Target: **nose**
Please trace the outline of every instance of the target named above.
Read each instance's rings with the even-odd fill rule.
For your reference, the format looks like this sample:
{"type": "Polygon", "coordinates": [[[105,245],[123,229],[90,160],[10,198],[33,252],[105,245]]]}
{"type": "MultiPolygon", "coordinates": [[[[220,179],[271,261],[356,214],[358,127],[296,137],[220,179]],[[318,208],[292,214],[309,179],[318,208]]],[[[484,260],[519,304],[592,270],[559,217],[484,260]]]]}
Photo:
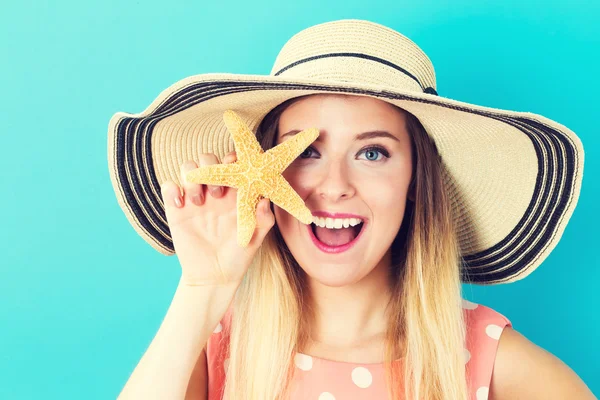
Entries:
{"type": "Polygon", "coordinates": [[[349,180],[350,171],[342,159],[337,161],[331,161],[326,169],[324,167],[322,178],[316,189],[317,193],[321,198],[330,202],[336,202],[343,199],[347,199],[353,197],[355,193],[355,189],[349,180]]]}

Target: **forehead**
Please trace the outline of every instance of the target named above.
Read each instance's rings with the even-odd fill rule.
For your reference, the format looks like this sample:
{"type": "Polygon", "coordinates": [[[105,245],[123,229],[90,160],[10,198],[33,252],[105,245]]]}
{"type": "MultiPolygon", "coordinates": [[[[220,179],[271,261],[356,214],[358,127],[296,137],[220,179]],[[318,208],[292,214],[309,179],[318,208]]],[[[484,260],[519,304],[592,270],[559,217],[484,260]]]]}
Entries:
{"type": "Polygon", "coordinates": [[[323,133],[339,131],[352,131],[356,133],[375,130],[388,131],[399,137],[406,131],[405,120],[405,111],[385,101],[365,96],[332,94],[318,94],[301,98],[289,105],[282,113],[279,119],[278,130],[278,137],[282,137],[290,131],[305,129],[309,127],[318,127],[323,133]]]}

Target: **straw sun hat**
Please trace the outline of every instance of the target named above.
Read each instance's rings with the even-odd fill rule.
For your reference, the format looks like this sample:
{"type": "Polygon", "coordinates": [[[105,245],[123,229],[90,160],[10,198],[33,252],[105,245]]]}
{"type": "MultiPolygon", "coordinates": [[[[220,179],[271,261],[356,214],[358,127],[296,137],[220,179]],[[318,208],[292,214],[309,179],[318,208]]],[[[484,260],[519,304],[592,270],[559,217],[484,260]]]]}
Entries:
{"type": "Polygon", "coordinates": [[[558,243],[578,201],[583,173],[584,154],[582,143],[573,131],[554,121],[537,114],[496,109],[445,98],[437,94],[434,68],[428,56],[410,39],[383,25],[361,20],[339,20],[309,27],[290,38],[277,56],[269,76],[221,73],[200,74],[183,79],[165,90],[140,114],[116,113],[110,121],[108,132],[108,161],[111,180],[118,202],[135,230],[155,249],[165,255],[175,254],[159,187],[164,181],[171,180],[180,185],[179,166],[187,160],[198,160],[201,153],[214,153],[220,160],[235,147],[223,121],[223,112],[228,109],[233,109],[254,132],[265,115],[277,105],[290,98],[317,93],[343,93],[370,96],[396,105],[415,115],[435,142],[443,160],[445,181],[450,191],[463,260],[463,281],[480,284],[508,283],[524,278],[538,267],[558,243]]]}

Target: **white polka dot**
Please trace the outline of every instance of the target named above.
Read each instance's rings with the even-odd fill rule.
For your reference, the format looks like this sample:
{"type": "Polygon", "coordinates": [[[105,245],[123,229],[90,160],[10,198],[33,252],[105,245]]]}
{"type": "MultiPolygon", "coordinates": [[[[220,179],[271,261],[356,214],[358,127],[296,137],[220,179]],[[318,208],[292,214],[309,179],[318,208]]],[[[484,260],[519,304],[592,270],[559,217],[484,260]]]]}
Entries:
{"type": "Polygon", "coordinates": [[[226,358],[224,361],[224,367],[225,371],[227,371],[229,364],[229,358],[226,358]]]}
{"type": "Polygon", "coordinates": [[[213,332],[214,333],[218,333],[222,331],[222,327],[221,323],[220,324],[219,322],[217,326],[213,332]]]}
{"type": "Polygon", "coordinates": [[[479,306],[477,303],[474,303],[464,299],[462,299],[462,308],[470,310],[474,310],[475,309],[479,306]]]}
{"type": "Polygon", "coordinates": [[[324,392],[319,395],[318,400],[335,400],[335,398],[331,393],[327,392],[324,392]]]}
{"type": "Polygon", "coordinates": [[[486,333],[489,337],[497,340],[500,338],[503,328],[497,325],[493,324],[489,324],[486,328],[486,333]]]}
{"type": "Polygon", "coordinates": [[[313,359],[311,356],[303,354],[297,353],[294,358],[295,365],[300,369],[306,371],[308,371],[312,369],[313,363],[313,359]]]}
{"type": "Polygon", "coordinates": [[[468,349],[465,348],[464,350],[465,364],[468,363],[471,357],[471,354],[468,349]]]}
{"type": "Polygon", "coordinates": [[[358,387],[362,388],[366,388],[370,386],[372,382],[372,375],[368,369],[364,367],[358,367],[353,369],[352,374],[352,380],[358,387]]]}
{"type": "Polygon", "coordinates": [[[476,395],[477,400],[487,400],[488,398],[489,392],[489,388],[487,387],[481,387],[477,390],[476,395]]]}

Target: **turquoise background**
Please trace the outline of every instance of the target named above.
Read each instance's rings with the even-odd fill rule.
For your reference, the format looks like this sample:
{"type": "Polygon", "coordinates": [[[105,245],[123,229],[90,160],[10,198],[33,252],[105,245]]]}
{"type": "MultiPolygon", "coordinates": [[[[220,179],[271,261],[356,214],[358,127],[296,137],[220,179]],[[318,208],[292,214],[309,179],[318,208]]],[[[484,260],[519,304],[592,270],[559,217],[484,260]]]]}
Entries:
{"type": "Polygon", "coordinates": [[[561,241],[542,266],[526,279],[510,285],[483,287],[465,285],[465,298],[491,306],[508,317],[518,331],[568,364],[596,394],[600,392],[600,322],[598,230],[599,160],[598,110],[600,46],[600,3],[596,1],[468,1],[304,1],[301,5],[286,1],[236,2],[127,2],[107,1],[4,2],[0,15],[0,64],[1,194],[0,199],[2,256],[0,287],[0,399],[115,399],[158,329],[173,296],[181,272],[177,259],[157,253],[134,231],[118,205],[109,178],[107,163],[107,128],[110,117],[117,111],[140,112],[166,87],[187,76],[207,72],[268,74],[279,49],[293,34],[313,24],[344,18],[368,19],[392,27],[415,41],[435,63],[439,95],[492,107],[539,113],[568,126],[580,136],[585,147],[585,174],[579,203],[561,241]]]}

